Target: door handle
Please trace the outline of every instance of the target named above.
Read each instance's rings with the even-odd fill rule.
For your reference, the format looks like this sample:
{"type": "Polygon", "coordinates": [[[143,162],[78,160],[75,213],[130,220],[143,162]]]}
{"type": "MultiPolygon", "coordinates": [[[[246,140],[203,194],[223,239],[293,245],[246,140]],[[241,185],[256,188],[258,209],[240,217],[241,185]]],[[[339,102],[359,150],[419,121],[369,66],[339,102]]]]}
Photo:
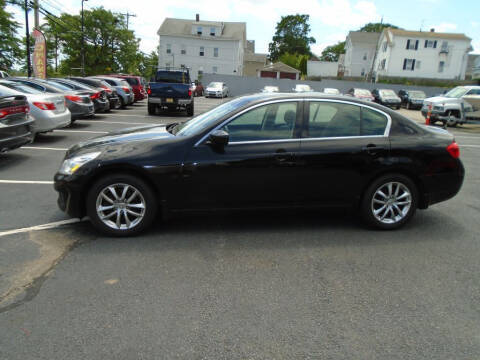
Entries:
{"type": "Polygon", "coordinates": [[[368,144],[368,145],[363,147],[362,150],[372,155],[377,153],[380,151],[385,150],[385,147],[380,145],[381,146],[373,144],[368,144]]]}
{"type": "Polygon", "coordinates": [[[280,149],[276,151],[274,157],[275,157],[275,161],[279,164],[285,165],[289,165],[293,164],[293,157],[292,153],[287,152],[285,149],[280,149]]]}

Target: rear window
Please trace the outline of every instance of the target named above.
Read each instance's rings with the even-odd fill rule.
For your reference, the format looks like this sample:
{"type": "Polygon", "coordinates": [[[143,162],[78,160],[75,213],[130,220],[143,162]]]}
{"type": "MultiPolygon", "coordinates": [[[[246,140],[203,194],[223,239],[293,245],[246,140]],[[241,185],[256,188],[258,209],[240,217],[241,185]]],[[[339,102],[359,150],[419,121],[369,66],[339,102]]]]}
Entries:
{"type": "Polygon", "coordinates": [[[189,83],[188,74],[184,72],[178,71],[158,71],[156,75],[156,82],[173,83],[189,83]]]}
{"type": "Polygon", "coordinates": [[[130,85],[135,86],[139,85],[139,82],[137,78],[124,78],[124,80],[126,80],[130,85]]]}

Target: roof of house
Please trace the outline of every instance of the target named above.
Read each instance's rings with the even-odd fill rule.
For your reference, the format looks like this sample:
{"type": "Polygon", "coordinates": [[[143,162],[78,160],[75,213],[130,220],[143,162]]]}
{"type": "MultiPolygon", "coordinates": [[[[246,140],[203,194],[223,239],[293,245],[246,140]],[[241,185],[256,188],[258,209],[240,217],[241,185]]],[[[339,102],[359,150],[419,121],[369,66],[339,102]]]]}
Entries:
{"type": "Polygon", "coordinates": [[[432,38],[446,39],[457,40],[466,40],[470,41],[472,39],[461,33],[443,33],[427,31],[411,31],[400,29],[386,28],[388,29],[384,29],[384,32],[389,32],[395,36],[411,37],[432,38]]]}
{"type": "Polygon", "coordinates": [[[158,35],[162,35],[179,36],[197,38],[206,38],[214,40],[241,40],[246,41],[246,22],[229,22],[207,21],[201,21],[197,22],[193,19],[186,19],[166,18],[157,32],[158,35]],[[203,37],[192,33],[192,25],[211,26],[222,26],[223,30],[222,35],[216,37],[210,36],[207,31],[203,37]]]}
{"type": "Polygon", "coordinates": [[[380,33],[372,32],[354,31],[350,31],[348,35],[352,44],[355,43],[366,43],[376,45],[380,36],[380,33]]]}
{"type": "Polygon", "coordinates": [[[268,54],[253,53],[249,52],[245,52],[244,57],[244,61],[247,62],[259,62],[264,64],[266,63],[267,55],[268,54]]]}
{"type": "Polygon", "coordinates": [[[268,71],[294,73],[300,73],[300,71],[296,69],[281,62],[276,62],[276,63],[268,65],[262,68],[261,71],[268,71]]]}

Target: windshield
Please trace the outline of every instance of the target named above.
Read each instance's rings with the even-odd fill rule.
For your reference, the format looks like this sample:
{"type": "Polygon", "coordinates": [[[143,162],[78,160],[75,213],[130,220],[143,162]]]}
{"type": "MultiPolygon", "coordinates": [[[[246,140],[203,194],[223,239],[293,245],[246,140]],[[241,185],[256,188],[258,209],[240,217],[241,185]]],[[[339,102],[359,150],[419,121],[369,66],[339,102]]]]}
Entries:
{"type": "Polygon", "coordinates": [[[411,98],[424,99],[426,98],[426,94],[422,91],[410,91],[408,92],[411,98]]]}
{"type": "Polygon", "coordinates": [[[209,84],[208,87],[211,88],[222,88],[222,83],[218,82],[213,82],[209,84]]]}
{"type": "Polygon", "coordinates": [[[385,97],[397,97],[397,96],[393,90],[385,89],[387,90],[381,90],[379,91],[380,95],[381,95],[385,97]]]}
{"type": "Polygon", "coordinates": [[[256,100],[260,96],[249,96],[245,97],[241,97],[222,104],[215,108],[192,119],[191,120],[177,126],[174,130],[174,135],[181,136],[188,136],[198,134],[202,131],[211,126],[219,119],[231,112],[247,104],[252,101],[256,100]]]}
{"type": "Polygon", "coordinates": [[[370,96],[368,97],[372,96],[369,90],[365,89],[356,89],[355,92],[356,95],[363,96],[370,96]]]}
{"type": "Polygon", "coordinates": [[[71,90],[75,87],[67,85],[62,83],[51,80],[50,80],[47,82],[54,86],[59,88],[60,89],[67,90],[71,90]]]}
{"type": "Polygon", "coordinates": [[[445,97],[454,98],[459,98],[465,95],[468,90],[467,88],[463,87],[455,87],[455,88],[451,90],[445,94],[445,97]]]}
{"type": "Polygon", "coordinates": [[[0,96],[18,95],[18,91],[16,91],[12,89],[5,87],[5,83],[0,83],[0,96]]]}

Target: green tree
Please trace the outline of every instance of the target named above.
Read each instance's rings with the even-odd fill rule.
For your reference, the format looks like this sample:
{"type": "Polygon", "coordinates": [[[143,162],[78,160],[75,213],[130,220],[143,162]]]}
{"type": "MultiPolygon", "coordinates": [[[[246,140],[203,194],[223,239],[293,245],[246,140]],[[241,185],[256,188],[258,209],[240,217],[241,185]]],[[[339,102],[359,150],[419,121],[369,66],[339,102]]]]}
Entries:
{"type": "Polygon", "coordinates": [[[334,62],[338,61],[340,54],[344,54],[345,52],[345,40],[334,45],[326,47],[322,52],[320,58],[321,61],[327,61],[334,62]]]}
{"type": "Polygon", "coordinates": [[[149,80],[153,77],[155,76],[158,65],[158,52],[153,50],[150,54],[140,53],[140,57],[139,70],[140,74],[146,79],[149,80]]]}
{"type": "Polygon", "coordinates": [[[0,0],[0,69],[9,70],[22,56],[22,51],[20,45],[20,41],[17,37],[17,31],[19,24],[13,20],[12,15],[6,11],[6,0],[0,0]]]}
{"type": "Polygon", "coordinates": [[[287,53],[305,55],[311,55],[310,44],[317,42],[314,38],[309,36],[310,30],[309,19],[309,15],[303,15],[298,14],[294,15],[282,16],[281,21],[277,23],[276,31],[269,46],[269,57],[271,61],[275,61],[279,59],[281,55],[287,53]]]}
{"type": "Polygon", "coordinates": [[[391,28],[398,29],[398,27],[394,25],[387,23],[368,23],[365,25],[357,31],[368,32],[377,32],[379,33],[383,31],[383,29],[387,28],[391,28]]]}
{"type": "Polygon", "coordinates": [[[297,54],[291,54],[287,52],[283,54],[279,57],[279,61],[294,68],[298,70],[300,70],[302,75],[306,75],[307,71],[307,62],[309,58],[309,55],[304,55],[296,53],[297,54]]]}

